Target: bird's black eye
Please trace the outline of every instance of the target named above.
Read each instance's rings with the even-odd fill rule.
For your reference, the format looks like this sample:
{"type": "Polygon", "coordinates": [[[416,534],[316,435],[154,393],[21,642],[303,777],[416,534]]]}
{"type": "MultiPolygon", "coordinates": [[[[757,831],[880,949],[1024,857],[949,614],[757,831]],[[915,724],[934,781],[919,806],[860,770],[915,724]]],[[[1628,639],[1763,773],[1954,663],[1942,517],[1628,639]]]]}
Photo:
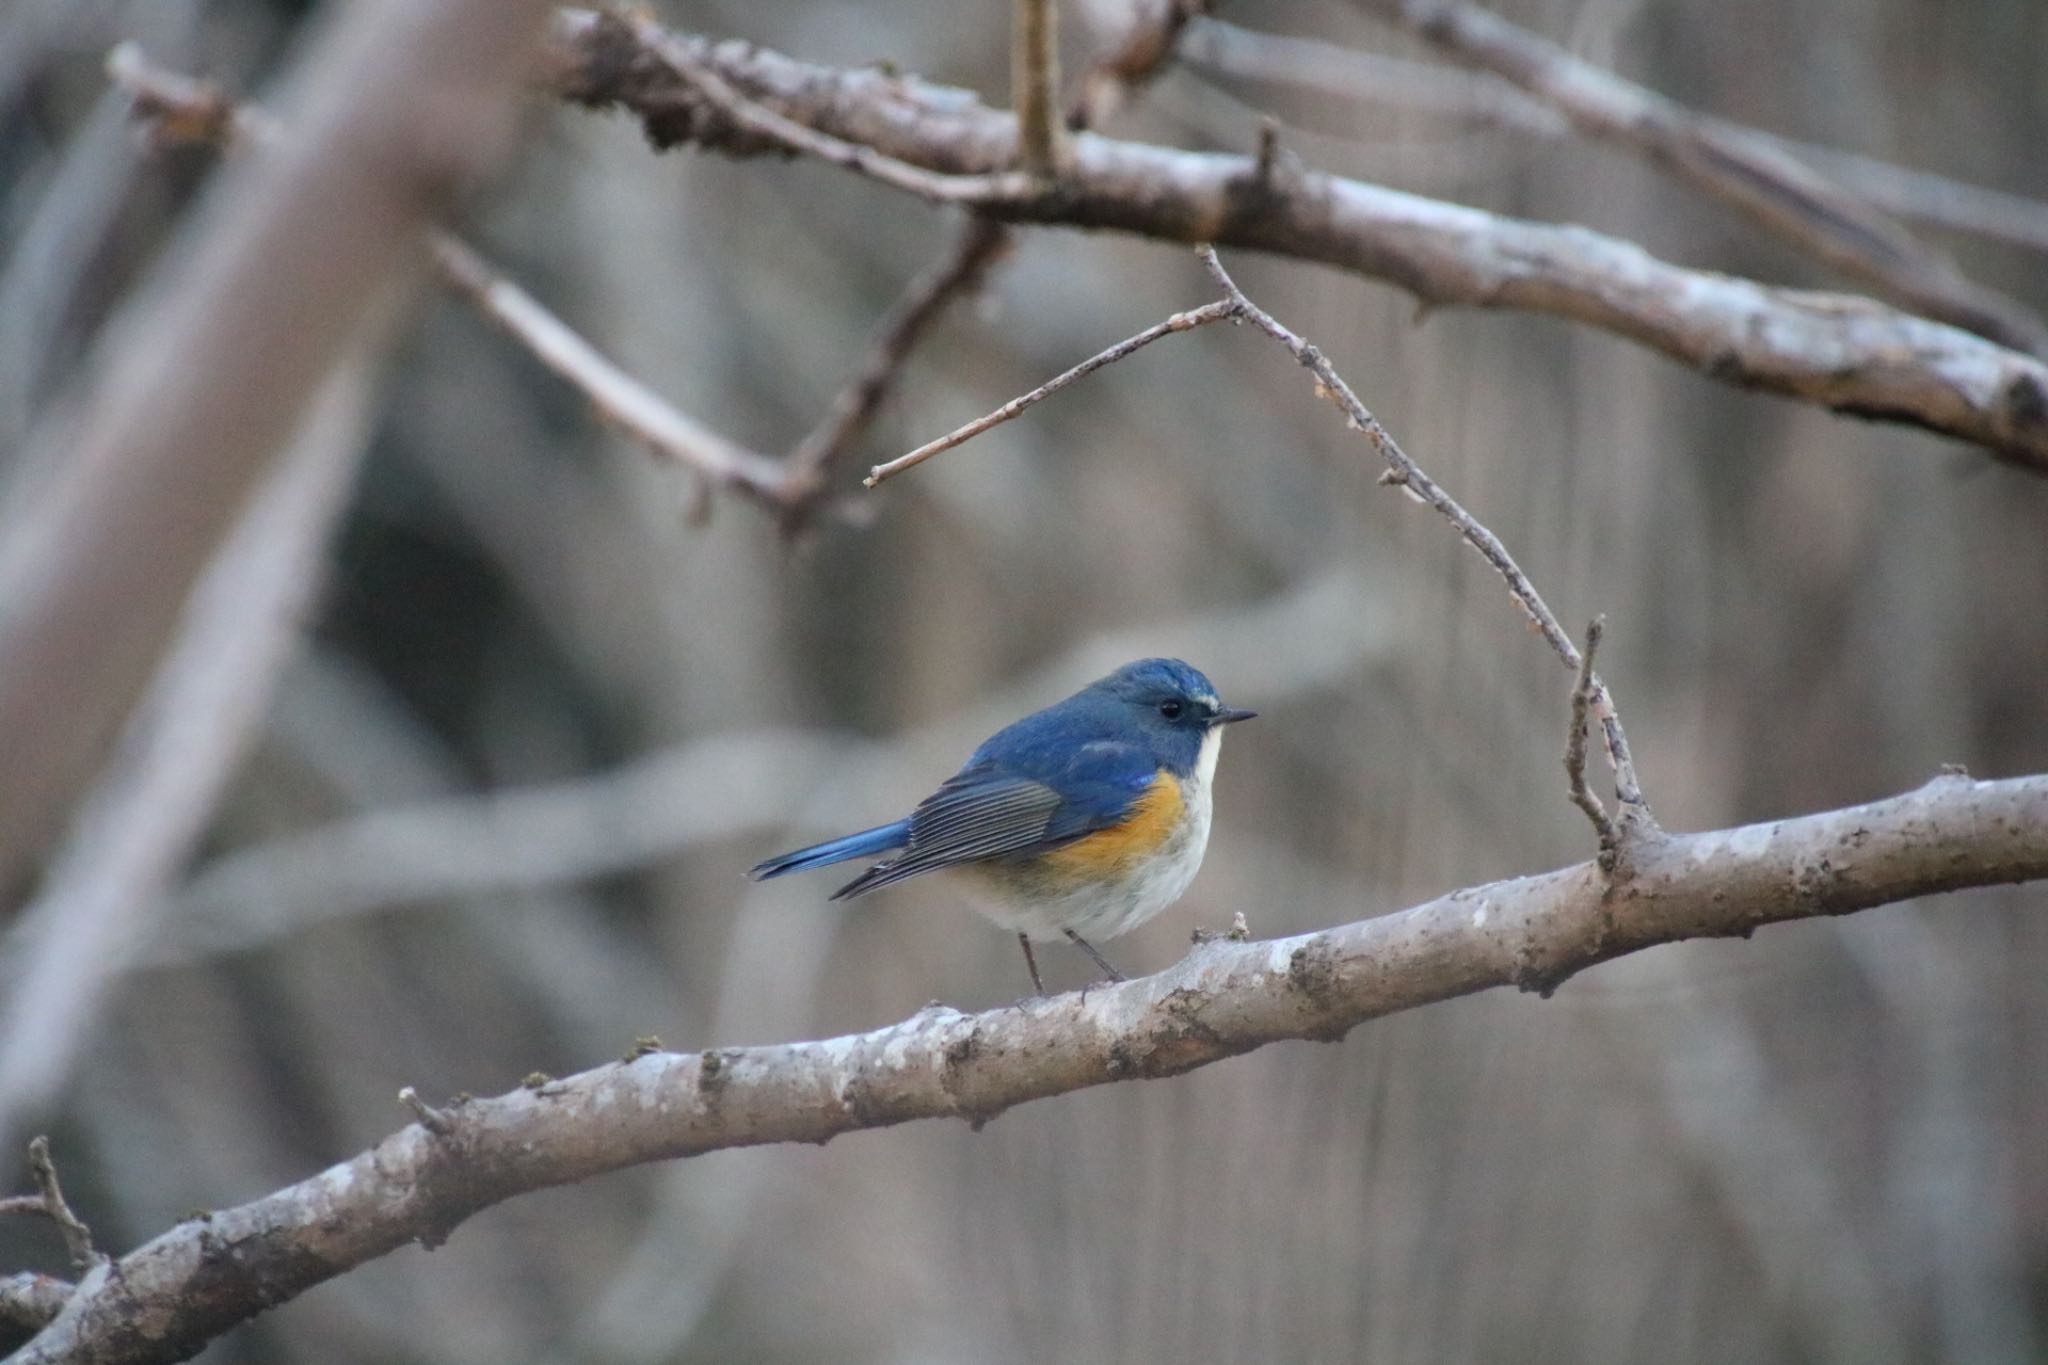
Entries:
{"type": "Polygon", "coordinates": [[[1159,702],[1157,708],[1160,715],[1170,721],[1179,719],[1183,712],[1183,703],[1177,699],[1169,699],[1159,702]]]}

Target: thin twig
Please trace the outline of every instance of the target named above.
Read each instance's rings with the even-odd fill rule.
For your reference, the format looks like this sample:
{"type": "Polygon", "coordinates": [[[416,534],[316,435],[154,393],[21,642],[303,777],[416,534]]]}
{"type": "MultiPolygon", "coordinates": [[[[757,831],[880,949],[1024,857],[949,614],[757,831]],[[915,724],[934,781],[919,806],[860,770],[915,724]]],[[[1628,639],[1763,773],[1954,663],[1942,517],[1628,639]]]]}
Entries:
{"type": "Polygon", "coordinates": [[[1220,300],[1186,312],[1179,313],[1087,359],[1039,387],[1013,399],[992,412],[888,462],[874,467],[864,481],[865,487],[874,488],[882,482],[1021,414],[1023,411],[1087,375],[1163,337],[1236,316],[1239,306],[1230,300],[1220,300]]]}
{"type": "Polygon", "coordinates": [[[1602,802],[1588,787],[1585,776],[1586,736],[1588,713],[1592,699],[1594,661],[1604,628],[1604,617],[1595,617],[1588,627],[1575,685],[1571,694],[1570,721],[1564,758],[1570,798],[1586,815],[1595,828],[1603,850],[1612,847],[1617,831],[1602,802]]]}
{"type": "Polygon", "coordinates": [[[430,240],[433,259],[445,283],[522,344],[548,369],[586,395],[596,416],[660,456],[671,459],[716,484],[778,508],[782,501],[783,474],[777,461],[739,445],[684,414],[614,362],[455,235],[437,231],[430,240]]]}
{"type": "MultiPolygon", "coordinates": [[[[1317,395],[1333,403],[1380,454],[1390,467],[1381,482],[1398,485],[1443,515],[1506,583],[1513,601],[1567,666],[1577,671],[1582,665],[1581,655],[1530,581],[1495,535],[1436,484],[1406,453],[1364,405],[1321,352],[1249,300],[1224,269],[1212,248],[1203,246],[1197,252],[1213,277],[1222,285],[1239,315],[1285,346],[1317,378],[1317,395]]],[[[1617,710],[1604,684],[1595,673],[1589,677],[1593,709],[1600,716],[1625,820],[1654,825],[1640,792],[1633,763],[1617,710]]]]}
{"type": "Polygon", "coordinates": [[[95,1249],[89,1227],[76,1216],[63,1195],[46,1136],[39,1135],[30,1141],[28,1149],[31,1175],[39,1189],[39,1196],[45,1215],[55,1222],[63,1234],[72,1262],[81,1270],[89,1269],[105,1257],[95,1249]]]}
{"type": "Polygon", "coordinates": [[[618,9],[611,16],[626,27],[646,50],[655,55],[735,125],[781,146],[866,175],[878,181],[937,203],[989,205],[1033,199],[1040,193],[1041,180],[1027,172],[1000,172],[982,175],[958,175],[935,172],[811,128],[747,97],[695,55],[689,46],[644,14],[618,9]]]}
{"type": "Polygon", "coordinates": [[[787,458],[782,474],[786,523],[797,523],[823,490],[831,469],[873,419],[910,351],[955,298],[977,287],[990,266],[1005,252],[1009,239],[1007,228],[977,215],[968,220],[949,254],[913,282],[877,327],[859,372],[837,395],[823,418],[787,458]]]}
{"type": "Polygon", "coordinates": [[[1064,130],[1057,115],[1059,77],[1057,27],[1057,0],[1013,0],[1012,73],[1012,102],[1017,114],[1019,166],[1027,175],[1044,182],[1057,178],[1064,130]]]}

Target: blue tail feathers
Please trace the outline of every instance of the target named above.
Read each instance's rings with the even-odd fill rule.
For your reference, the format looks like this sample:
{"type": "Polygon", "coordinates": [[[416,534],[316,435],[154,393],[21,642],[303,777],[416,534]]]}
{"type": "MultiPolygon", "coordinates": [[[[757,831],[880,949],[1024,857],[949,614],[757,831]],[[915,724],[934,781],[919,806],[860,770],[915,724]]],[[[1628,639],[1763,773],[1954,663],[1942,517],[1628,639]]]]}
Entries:
{"type": "Polygon", "coordinates": [[[806,847],[766,860],[750,870],[749,876],[757,880],[772,878],[783,874],[881,854],[904,846],[909,837],[910,820],[904,820],[806,847]]]}

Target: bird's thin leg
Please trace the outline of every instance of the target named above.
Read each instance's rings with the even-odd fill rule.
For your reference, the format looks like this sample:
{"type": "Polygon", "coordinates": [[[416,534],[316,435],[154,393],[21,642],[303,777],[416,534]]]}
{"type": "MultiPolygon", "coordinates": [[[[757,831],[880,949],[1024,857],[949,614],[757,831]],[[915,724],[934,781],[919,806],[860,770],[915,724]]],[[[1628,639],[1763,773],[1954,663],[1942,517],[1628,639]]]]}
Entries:
{"type": "Polygon", "coordinates": [[[1113,966],[1090,944],[1072,929],[1066,929],[1065,934],[1073,943],[1084,951],[1104,974],[1107,980],[1114,982],[1122,982],[1127,979],[1113,966]]]}
{"type": "Polygon", "coordinates": [[[1018,938],[1023,951],[1036,995],[1043,996],[1045,993],[1029,939],[1025,934],[1019,933],[1018,938]]]}

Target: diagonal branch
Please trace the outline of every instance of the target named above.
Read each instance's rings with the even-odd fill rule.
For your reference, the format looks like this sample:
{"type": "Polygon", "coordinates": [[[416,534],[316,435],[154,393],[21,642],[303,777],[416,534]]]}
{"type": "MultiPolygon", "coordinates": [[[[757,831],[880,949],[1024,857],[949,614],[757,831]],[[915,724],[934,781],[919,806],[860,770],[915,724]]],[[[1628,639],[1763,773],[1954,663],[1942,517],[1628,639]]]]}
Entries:
{"type": "Polygon", "coordinates": [[[1021,415],[1024,411],[1097,370],[1115,362],[1164,337],[1240,315],[1236,303],[1225,300],[1179,313],[1091,356],[1038,387],[1006,402],[995,410],[901,456],[872,468],[864,483],[869,488],[1021,415]]]}
{"type": "Polygon", "coordinates": [[[658,456],[675,461],[710,483],[778,509],[786,505],[784,470],[778,462],[735,442],[688,416],[609,358],[515,282],[507,278],[462,239],[442,231],[431,238],[432,259],[443,282],[520,343],[545,367],[584,394],[596,415],[658,456]]]}
{"type": "MultiPolygon", "coordinates": [[[[1255,30],[1213,19],[1197,18],[1178,42],[1186,65],[1209,76],[1299,88],[1325,100],[1338,100],[1460,119],[1529,137],[1556,139],[1573,135],[1572,126],[1553,108],[1484,71],[1456,72],[1435,63],[1349,48],[1327,41],[1255,30]]],[[[1902,220],[2048,253],[2048,203],[1822,145],[1783,137],[1744,125],[1738,132],[1814,167],[1865,202],[1902,220]]]]}
{"type": "Polygon", "coordinates": [[[1761,136],[1683,106],[1590,63],[1479,6],[1451,0],[1372,0],[1371,11],[1406,25],[1460,60],[1501,77],[1560,112],[1578,132],[1622,146],[1743,213],[1775,235],[1805,250],[1910,310],[2037,355],[2048,349],[2048,326],[2017,302],[1966,278],[1948,258],[1921,242],[1887,216],[1761,136]]]}
{"type": "Polygon", "coordinates": [[[1594,863],[1454,893],[1403,912],[1273,942],[1210,941],[1157,977],[970,1014],[932,1005],[894,1027],[829,1040],[679,1054],[654,1051],[558,1081],[441,1109],[445,1133],[412,1124],[347,1162],[255,1201],[181,1224],[83,1279],[55,1320],[15,1358],[22,1363],[160,1361],[191,1353],[241,1320],[407,1242],[440,1243],[470,1214],[508,1197],[639,1163],[766,1143],[823,1142],[843,1133],[947,1116],[979,1125],[1021,1103],[1116,1081],[1171,1076],[1284,1039],[1336,1039],[1368,1019],[1504,985],[1547,994],[1579,970],[1655,945],[1702,937],[1747,936],[1763,925],[1852,911],[1942,891],[2048,877],[2048,775],[1986,783],[1948,774],[1913,792],[1862,806],[1739,829],[1645,840],[1620,887],[1594,863]]]}
{"type": "Polygon", "coordinates": [[[1623,812],[1623,828],[1642,826],[1654,831],[1654,821],[1642,794],[1616,704],[1600,677],[1586,668],[1575,645],[1501,541],[1423,471],[1360,400],[1323,354],[1251,301],[1224,270],[1212,247],[1198,249],[1204,263],[1245,319],[1286,347],[1317,379],[1316,393],[1336,406],[1353,429],[1361,432],[1389,466],[1381,481],[1402,488],[1446,518],[1507,585],[1511,598],[1567,668],[1585,672],[1584,682],[1591,707],[1601,722],[1623,812]]]}
{"type": "MultiPolygon", "coordinates": [[[[1522,309],[1596,325],[1640,342],[1727,383],[1772,392],[1850,414],[1915,425],[1972,442],[2003,461],[2048,474],[2048,367],[2036,358],[1860,297],[1785,289],[1669,264],[1631,243],[1586,230],[1523,221],[1312,171],[1285,171],[1271,158],[1190,152],[1081,133],[1072,136],[1056,194],[1017,194],[992,180],[1014,161],[1016,121],[964,92],[877,71],[851,71],[805,63],[756,47],[665,34],[663,52],[680,51],[758,109],[772,105],[778,121],[830,138],[832,161],[874,175],[873,157],[941,179],[939,197],[1008,221],[1108,228],[1175,241],[1250,248],[1340,267],[1405,288],[1428,304],[1522,309]]],[[[809,148],[738,125],[676,69],[642,45],[634,29],[590,13],[564,12],[546,54],[544,81],[563,98],[595,106],[623,105],[641,117],[657,146],[687,143],[740,156],[809,148]]]]}
{"type": "Polygon", "coordinates": [[[669,33],[644,13],[624,12],[611,16],[639,45],[739,131],[786,151],[810,155],[937,203],[987,205],[1037,197],[1040,180],[1028,171],[957,174],[933,171],[857,141],[849,140],[785,115],[737,88],[717,65],[718,52],[707,52],[669,33]]]}
{"type": "MultiPolygon", "coordinates": [[[[781,510],[790,502],[785,470],[770,458],[737,444],[686,415],[618,365],[455,234],[437,228],[428,234],[431,259],[444,284],[525,348],[545,367],[585,395],[597,416],[658,456],[678,463],[712,485],[733,490],[781,510]]],[[[233,100],[218,85],[155,65],[135,42],[125,42],[108,53],[107,78],[127,95],[158,144],[276,145],[284,135],[278,121],[258,106],[233,100]]]]}
{"type": "Polygon", "coordinates": [[[338,358],[358,345],[388,337],[411,285],[432,215],[508,146],[519,80],[528,69],[547,16],[537,0],[380,0],[346,8],[302,59],[290,90],[296,112],[294,144],[252,157],[212,183],[183,240],[155,263],[150,282],[102,336],[72,403],[39,429],[17,467],[49,472],[31,486],[12,487],[0,569],[0,900],[17,897],[35,859],[75,805],[174,636],[187,595],[338,358]]]}
{"type": "Polygon", "coordinates": [[[836,396],[826,415],[789,456],[782,472],[787,524],[798,525],[825,489],[830,472],[872,420],[913,347],[955,298],[976,288],[987,271],[1009,248],[1008,230],[990,219],[977,216],[968,219],[950,253],[912,283],[878,326],[859,373],[836,396]]]}

